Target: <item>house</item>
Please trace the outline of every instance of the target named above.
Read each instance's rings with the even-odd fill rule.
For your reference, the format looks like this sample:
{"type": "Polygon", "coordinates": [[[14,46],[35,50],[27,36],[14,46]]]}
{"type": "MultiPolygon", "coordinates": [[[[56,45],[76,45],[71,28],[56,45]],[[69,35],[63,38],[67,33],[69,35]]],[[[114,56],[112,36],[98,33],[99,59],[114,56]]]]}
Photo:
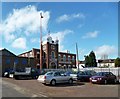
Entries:
{"type": "Polygon", "coordinates": [[[30,61],[29,65],[30,63],[30,67],[34,67],[35,66],[34,63],[34,58],[27,59],[29,58],[27,57],[20,57],[14,54],[10,51],[4,48],[5,49],[1,49],[0,52],[0,63],[1,71],[2,69],[1,76],[3,74],[5,70],[9,69],[13,69],[15,67],[17,69],[22,69],[26,67],[28,67],[28,62],[30,61]]]}
{"type": "Polygon", "coordinates": [[[103,59],[105,60],[101,59],[99,60],[98,61],[98,67],[115,67],[115,61],[114,63],[115,59],[103,59]]]}

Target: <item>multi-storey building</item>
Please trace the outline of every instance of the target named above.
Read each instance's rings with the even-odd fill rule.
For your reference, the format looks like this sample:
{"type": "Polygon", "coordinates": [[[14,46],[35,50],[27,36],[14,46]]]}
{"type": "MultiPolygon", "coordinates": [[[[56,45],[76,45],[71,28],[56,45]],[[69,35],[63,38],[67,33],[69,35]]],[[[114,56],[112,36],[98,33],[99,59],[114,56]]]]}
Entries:
{"type": "Polygon", "coordinates": [[[63,52],[59,52],[59,43],[58,45],[59,41],[57,40],[53,41],[51,36],[50,35],[47,39],[47,42],[44,44],[42,44],[41,50],[33,48],[31,51],[26,52],[19,55],[19,57],[32,57],[36,59],[35,63],[37,68],[41,68],[41,69],[45,68],[49,69],[48,68],[56,69],[54,68],[76,68],[76,54],[69,53],[67,52],[68,53],[63,52]],[[42,65],[40,65],[40,62],[42,62],[42,65]]]}

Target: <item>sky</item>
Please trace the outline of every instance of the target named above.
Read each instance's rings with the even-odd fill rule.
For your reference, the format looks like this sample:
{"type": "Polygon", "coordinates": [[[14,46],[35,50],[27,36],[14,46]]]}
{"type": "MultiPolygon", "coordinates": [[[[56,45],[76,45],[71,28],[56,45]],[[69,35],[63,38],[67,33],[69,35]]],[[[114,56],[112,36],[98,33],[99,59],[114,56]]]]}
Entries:
{"type": "Polygon", "coordinates": [[[42,21],[42,37],[43,42],[45,42],[49,33],[53,40],[59,39],[59,51],[61,52],[65,52],[70,51],[70,53],[75,53],[76,55],[76,42],[78,46],[79,59],[84,61],[84,56],[89,54],[92,51],[94,51],[97,59],[99,59],[104,55],[108,55],[108,58],[117,58],[118,54],[118,3],[116,2],[55,2],[20,2],[3,2],[2,5],[2,20],[0,24],[0,35],[2,38],[2,46],[0,46],[0,49],[5,48],[9,50],[15,54],[18,55],[33,48],[40,48],[40,14],[41,12],[43,16],[42,21]]]}

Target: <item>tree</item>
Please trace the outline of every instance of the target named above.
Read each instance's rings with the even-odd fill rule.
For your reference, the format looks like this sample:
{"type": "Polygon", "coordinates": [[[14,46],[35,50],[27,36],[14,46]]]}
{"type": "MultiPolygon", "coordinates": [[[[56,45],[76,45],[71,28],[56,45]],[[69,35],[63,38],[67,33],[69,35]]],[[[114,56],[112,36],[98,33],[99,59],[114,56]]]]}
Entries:
{"type": "Polygon", "coordinates": [[[120,58],[119,57],[115,59],[115,67],[120,67],[120,58]]]}
{"type": "Polygon", "coordinates": [[[94,52],[92,50],[89,55],[89,57],[90,67],[97,67],[96,57],[94,52]]]}
{"type": "Polygon", "coordinates": [[[89,57],[90,56],[85,56],[85,67],[89,67],[90,66],[89,57]]]}
{"type": "Polygon", "coordinates": [[[88,56],[85,56],[85,67],[97,67],[96,57],[94,52],[92,50],[89,55],[90,56],[86,55],[88,56]]]}

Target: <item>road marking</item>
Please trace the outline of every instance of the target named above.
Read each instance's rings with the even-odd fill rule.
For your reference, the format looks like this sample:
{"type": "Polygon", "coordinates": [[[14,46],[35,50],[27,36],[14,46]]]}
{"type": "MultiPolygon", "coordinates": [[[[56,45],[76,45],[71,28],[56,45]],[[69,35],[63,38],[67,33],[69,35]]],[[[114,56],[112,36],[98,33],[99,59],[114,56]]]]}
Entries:
{"type": "MultiPolygon", "coordinates": [[[[23,94],[28,93],[30,92],[30,90],[24,88],[24,89],[19,87],[19,86],[16,85],[12,83],[5,81],[2,80],[2,84],[9,86],[18,91],[21,93],[25,93],[23,94]]],[[[39,97],[37,96],[42,97],[49,97],[47,96],[42,94],[44,93],[35,93],[34,95],[33,91],[31,97],[39,97]]]]}

